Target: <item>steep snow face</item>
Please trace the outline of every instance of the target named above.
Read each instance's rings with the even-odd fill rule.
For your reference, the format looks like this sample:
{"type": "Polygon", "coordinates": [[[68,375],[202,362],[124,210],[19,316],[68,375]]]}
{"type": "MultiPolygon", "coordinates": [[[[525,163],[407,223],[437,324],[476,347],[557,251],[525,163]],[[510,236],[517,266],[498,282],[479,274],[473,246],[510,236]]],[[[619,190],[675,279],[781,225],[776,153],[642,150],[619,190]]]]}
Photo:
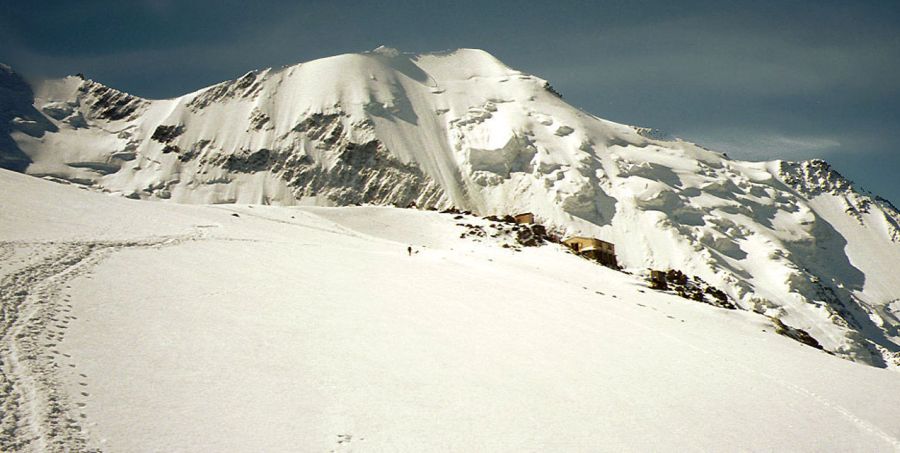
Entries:
{"type": "Polygon", "coordinates": [[[2,130],[9,137],[2,154],[29,173],[73,181],[132,198],[161,199],[190,203],[224,203],[345,205],[363,203],[442,208],[452,206],[486,215],[532,211],[544,223],[570,234],[588,234],[615,242],[620,263],[631,269],[674,268],[698,276],[727,292],[741,308],[780,317],[788,324],[808,331],[827,348],[838,355],[878,366],[895,367],[900,359],[900,277],[890,270],[900,266],[900,216],[892,205],[858,190],[821,162],[742,162],[654,131],[602,120],[566,104],[545,80],[511,69],[485,51],[467,49],[416,56],[383,47],[371,52],[336,56],[284,68],[260,70],[175,99],[146,101],[77,77],[28,85],[3,82],[21,100],[2,130]]]}

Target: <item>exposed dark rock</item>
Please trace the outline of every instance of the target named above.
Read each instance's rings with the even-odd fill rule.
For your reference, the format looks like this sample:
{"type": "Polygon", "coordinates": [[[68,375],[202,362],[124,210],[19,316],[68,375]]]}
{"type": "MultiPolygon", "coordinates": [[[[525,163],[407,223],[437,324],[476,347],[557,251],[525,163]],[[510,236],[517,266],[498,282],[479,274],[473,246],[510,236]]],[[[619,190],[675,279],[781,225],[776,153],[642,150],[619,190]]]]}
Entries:
{"type": "Polygon", "coordinates": [[[824,193],[834,193],[852,190],[853,186],[852,182],[845,178],[839,173],[832,169],[828,163],[819,159],[813,159],[808,161],[798,162],[781,161],[779,171],[784,182],[805,196],[812,197],[824,193]]]}
{"type": "Polygon", "coordinates": [[[889,234],[893,242],[900,242],[900,213],[891,203],[884,199],[873,195],[864,190],[855,188],[853,183],[831,168],[827,162],[819,159],[808,160],[810,161],[796,162],[785,161],[780,163],[779,174],[782,180],[790,187],[803,196],[810,198],[826,193],[841,196],[845,204],[845,212],[854,218],[862,225],[864,221],[863,214],[868,214],[873,204],[881,208],[884,214],[884,218],[888,223],[889,234]]]}
{"type": "Polygon", "coordinates": [[[540,246],[546,242],[552,242],[545,227],[539,224],[516,224],[512,227],[516,234],[517,242],[523,246],[530,247],[540,246]]]}
{"type": "Polygon", "coordinates": [[[272,119],[267,115],[258,110],[254,109],[253,113],[251,115],[250,120],[250,125],[252,129],[257,130],[262,130],[272,119]]]}
{"type": "Polygon", "coordinates": [[[775,328],[775,332],[779,334],[820,350],[824,350],[817,340],[804,330],[785,325],[779,318],[771,318],[775,328]]]}
{"type": "Polygon", "coordinates": [[[642,136],[649,139],[653,140],[668,141],[672,141],[676,139],[676,137],[669,133],[658,129],[650,128],[645,127],[633,126],[637,133],[642,136]]]}
{"type": "Polygon", "coordinates": [[[267,149],[261,149],[248,154],[234,154],[227,157],[222,165],[225,169],[242,173],[251,173],[260,171],[264,171],[270,168],[272,162],[273,152],[267,149]]]}
{"type": "Polygon", "coordinates": [[[460,238],[473,238],[477,241],[481,238],[485,238],[488,234],[482,226],[470,224],[466,224],[458,223],[457,225],[465,228],[465,232],[461,233],[460,238]]]}
{"type": "Polygon", "coordinates": [[[699,277],[695,276],[690,278],[679,270],[671,269],[665,272],[666,289],[658,285],[651,286],[653,289],[664,290],[670,290],[681,297],[699,302],[706,303],[717,307],[729,309],[736,309],[737,307],[733,302],[729,300],[727,294],[723,291],[709,284],[699,277]]]}
{"type": "Polygon", "coordinates": [[[241,98],[246,98],[256,96],[261,90],[260,75],[254,71],[246,74],[238,79],[221,83],[209,88],[190,101],[186,106],[195,111],[201,110],[212,104],[226,99],[241,98]]]}
{"type": "MultiPolygon", "coordinates": [[[[337,155],[336,163],[328,166],[319,164],[306,155],[278,156],[272,170],[283,171],[282,177],[292,187],[296,188],[295,194],[301,196],[324,195],[339,204],[371,202],[407,206],[414,202],[419,206],[430,207],[444,202],[444,191],[415,164],[402,162],[391,154],[380,141],[376,140],[360,143],[350,140],[342,122],[344,118],[341,114],[317,114],[309,116],[295,126],[292,131],[302,133],[319,147],[337,155]]],[[[359,128],[370,128],[372,124],[363,123],[353,125],[359,128]]]]}
{"type": "Polygon", "coordinates": [[[210,140],[200,140],[193,145],[189,150],[179,153],[178,160],[182,162],[188,162],[198,157],[200,154],[211,142],[210,140]]]}
{"type": "Polygon", "coordinates": [[[307,117],[293,128],[293,131],[303,133],[312,140],[320,141],[327,145],[335,145],[341,137],[344,131],[343,125],[340,120],[342,115],[338,114],[329,114],[315,113],[307,117]]]}
{"type": "Polygon", "coordinates": [[[554,88],[549,82],[545,82],[543,86],[544,89],[554,95],[560,98],[564,97],[556,90],[554,88]]]}
{"type": "Polygon", "coordinates": [[[115,121],[132,118],[135,113],[147,104],[143,99],[131,95],[105,86],[96,82],[88,81],[79,89],[84,93],[92,100],[89,107],[94,116],[100,119],[115,121]]]}
{"type": "Polygon", "coordinates": [[[415,201],[420,205],[428,205],[436,203],[443,198],[443,191],[415,165],[403,163],[391,155],[380,142],[374,140],[366,143],[354,143],[341,139],[337,146],[339,150],[337,164],[327,167],[312,163],[308,156],[295,157],[284,165],[285,171],[283,178],[303,196],[324,194],[337,203],[371,202],[393,204],[403,206],[415,201]]]}
{"type": "MultiPolygon", "coordinates": [[[[244,173],[266,171],[285,181],[297,197],[324,197],[338,205],[351,205],[359,203],[375,203],[398,206],[409,206],[413,204],[426,208],[446,204],[443,190],[415,164],[405,163],[395,157],[378,141],[356,142],[349,139],[349,135],[342,123],[346,118],[340,114],[312,114],[297,124],[289,134],[304,134],[304,142],[327,155],[327,161],[319,161],[319,152],[315,153],[316,158],[296,147],[286,147],[278,149],[240,150],[226,156],[219,156],[206,161],[201,161],[201,165],[219,166],[227,170],[244,173]]],[[[362,123],[354,124],[353,128],[366,128],[372,125],[362,123]]],[[[297,144],[302,141],[295,138],[297,144]]]]}
{"type": "Polygon", "coordinates": [[[151,139],[161,143],[169,143],[182,134],[185,129],[183,125],[160,125],[155,130],[151,137],[151,139]]]}

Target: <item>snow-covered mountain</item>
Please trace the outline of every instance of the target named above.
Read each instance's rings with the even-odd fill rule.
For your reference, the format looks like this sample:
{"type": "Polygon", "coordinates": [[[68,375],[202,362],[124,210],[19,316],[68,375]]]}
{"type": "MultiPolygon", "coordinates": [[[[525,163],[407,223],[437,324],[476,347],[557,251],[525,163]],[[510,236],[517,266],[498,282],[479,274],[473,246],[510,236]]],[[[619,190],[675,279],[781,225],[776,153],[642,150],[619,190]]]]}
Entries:
{"type": "Polygon", "coordinates": [[[416,56],[381,47],[372,52],[342,55],[277,69],[260,70],[171,100],[146,100],[77,76],[28,84],[7,67],[0,68],[0,163],[10,169],[85,185],[131,198],[168,200],[183,203],[220,203],[348,205],[362,203],[444,208],[450,206],[484,215],[533,211],[542,222],[565,233],[592,235],[615,243],[620,263],[633,272],[673,268],[701,278],[726,292],[740,308],[780,318],[785,324],[808,331],[825,349],[843,357],[881,367],[900,367],[900,262],[900,213],[888,202],[858,189],[823,162],[745,162],[642,128],[605,121],[568,105],[545,80],[511,69],[484,51],[467,49],[416,56]]]}

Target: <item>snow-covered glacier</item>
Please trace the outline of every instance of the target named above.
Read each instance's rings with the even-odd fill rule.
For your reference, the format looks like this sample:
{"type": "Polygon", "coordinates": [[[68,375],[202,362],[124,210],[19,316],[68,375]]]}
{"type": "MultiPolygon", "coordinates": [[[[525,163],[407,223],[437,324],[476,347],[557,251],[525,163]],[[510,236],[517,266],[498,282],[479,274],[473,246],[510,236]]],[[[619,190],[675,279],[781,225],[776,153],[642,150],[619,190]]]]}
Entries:
{"type": "Polygon", "coordinates": [[[173,99],[149,101],[80,77],[27,82],[6,66],[0,68],[0,163],[4,167],[132,198],[199,204],[225,203],[340,206],[364,203],[432,208],[454,207],[483,215],[533,212],[545,224],[564,234],[586,234],[614,242],[620,263],[631,272],[673,268],[700,277],[726,292],[740,308],[774,317],[813,336],[829,353],[879,367],[900,368],[900,256],[900,212],[887,201],[858,189],[823,161],[743,162],[688,142],[599,118],[567,104],[546,80],[514,70],[484,51],[471,49],[412,55],[381,47],[371,52],[341,55],[276,69],[264,69],[173,99]]]}

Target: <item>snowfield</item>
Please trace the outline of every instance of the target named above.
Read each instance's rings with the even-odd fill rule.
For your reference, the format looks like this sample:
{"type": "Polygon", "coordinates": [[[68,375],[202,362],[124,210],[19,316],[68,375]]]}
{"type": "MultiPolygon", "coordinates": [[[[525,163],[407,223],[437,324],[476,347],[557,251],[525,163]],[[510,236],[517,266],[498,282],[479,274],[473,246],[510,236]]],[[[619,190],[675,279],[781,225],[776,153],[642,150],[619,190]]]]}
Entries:
{"type": "Polygon", "coordinates": [[[117,198],[0,170],[0,336],[1,451],[512,451],[685,450],[900,451],[900,380],[895,372],[850,362],[776,334],[770,318],[749,311],[720,309],[649,289],[643,279],[596,265],[552,244],[518,250],[502,247],[508,237],[462,238],[461,222],[487,226],[490,222],[474,217],[386,207],[281,207],[254,205],[179,205],[117,198]]]}

